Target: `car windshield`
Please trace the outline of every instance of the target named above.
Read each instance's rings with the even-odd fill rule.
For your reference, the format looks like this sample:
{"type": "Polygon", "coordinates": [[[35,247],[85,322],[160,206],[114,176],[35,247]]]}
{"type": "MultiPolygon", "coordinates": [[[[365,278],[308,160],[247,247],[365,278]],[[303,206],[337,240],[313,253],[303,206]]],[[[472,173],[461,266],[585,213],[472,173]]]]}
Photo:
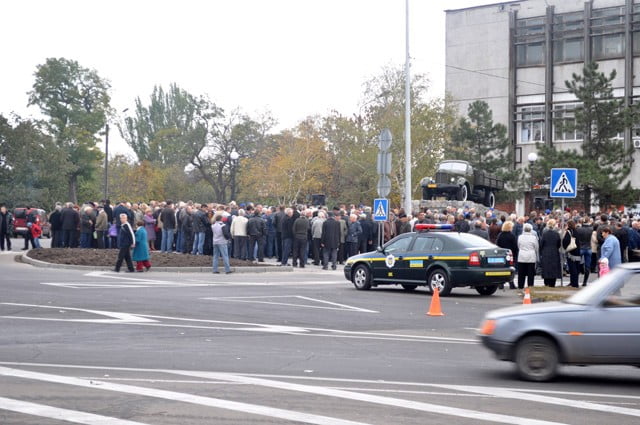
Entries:
{"type": "Polygon", "coordinates": [[[462,162],[444,162],[439,165],[438,171],[451,171],[463,173],[466,172],[467,166],[467,164],[462,162]]]}
{"type": "Polygon", "coordinates": [[[486,248],[496,248],[498,247],[485,239],[476,235],[465,233],[451,233],[450,236],[453,239],[457,240],[458,244],[462,245],[463,247],[486,248]]]}
{"type": "Polygon", "coordinates": [[[597,300],[603,298],[605,293],[609,293],[614,290],[614,288],[619,287],[630,278],[633,273],[626,269],[619,268],[613,270],[604,276],[593,282],[565,300],[564,302],[572,304],[584,305],[593,304],[597,300]]]}

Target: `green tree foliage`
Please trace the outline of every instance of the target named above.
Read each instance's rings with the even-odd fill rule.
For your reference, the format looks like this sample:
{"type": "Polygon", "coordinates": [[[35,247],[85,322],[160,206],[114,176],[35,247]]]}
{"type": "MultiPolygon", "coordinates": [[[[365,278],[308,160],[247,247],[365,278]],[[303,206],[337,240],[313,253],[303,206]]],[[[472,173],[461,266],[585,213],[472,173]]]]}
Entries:
{"type": "Polygon", "coordinates": [[[550,168],[558,168],[569,167],[578,169],[578,180],[580,187],[584,189],[585,209],[589,209],[590,195],[593,191],[601,207],[606,204],[627,205],[637,202],[638,192],[632,189],[629,182],[622,184],[631,172],[631,157],[634,147],[625,147],[623,139],[616,137],[639,116],[637,106],[625,107],[623,101],[614,97],[612,83],[616,75],[615,69],[608,76],[598,70],[598,64],[592,63],[584,68],[582,75],[573,74],[572,80],[564,82],[568,90],[581,104],[575,111],[575,122],[569,121],[555,123],[568,131],[578,130],[584,136],[580,149],[561,150],[554,146],[538,146],[540,158],[535,164],[534,175],[549,175],[550,168]]]}
{"type": "Polygon", "coordinates": [[[14,207],[30,205],[50,210],[57,200],[64,199],[65,183],[64,171],[70,166],[50,136],[46,135],[37,122],[14,117],[11,122],[0,114],[0,199],[9,203],[9,207],[14,207]]]}
{"type": "Polygon", "coordinates": [[[64,171],[67,181],[69,201],[77,202],[78,178],[91,178],[99,164],[102,155],[97,146],[97,134],[104,126],[110,111],[109,83],[98,75],[97,71],[82,67],[78,62],[62,58],[48,58],[44,64],[37,66],[33,88],[29,95],[29,105],[36,105],[48,117],[47,128],[56,144],[61,150],[61,154],[52,161],[66,161],[69,165],[64,171]]]}
{"type": "MultiPolygon", "coordinates": [[[[412,77],[411,88],[411,117],[412,199],[418,199],[420,179],[435,172],[435,167],[442,157],[445,146],[449,141],[449,133],[455,119],[455,110],[442,99],[428,100],[428,81],[424,75],[417,74],[412,77]]],[[[389,128],[393,136],[393,142],[391,148],[393,162],[391,171],[392,189],[390,197],[393,202],[399,203],[404,184],[404,139],[405,81],[403,68],[385,68],[381,74],[371,79],[365,84],[364,101],[364,113],[366,125],[367,137],[374,142],[377,136],[383,128],[389,128]]],[[[375,168],[375,160],[371,166],[375,168]]]]}
{"type": "Polygon", "coordinates": [[[460,119],[452,131],[451,146],[445,153],[445,159],[455,159],[466,160],[474,167],[495,173],[504,178],[513,177],[512,157],[509,151],[509,140],[507,134],[507,128],[501,124],[494,124],[492,112],[487,103],[479,100],[469,104],[467,116],[460,119]]]}
{"type": "Polygon", "coordinates": [[[172,83],[166,93],[161,86],[155,86],[150,97],[150,102],[148,106],[144,106],[140,98],[135,99],[135,117],[126,117],[119,127],[122,136],[133,150],[140,161],[146,161],[166,165],[179,164],[184,166],[189,162],[191,153],[189,147],[194,143],[201,145],[206,138],[206,134],[222,114],[222,110],[204,96],[195,96],[180,88],[177,84],[172,83]],[[188,139],[192,143],[185,143],[188,139]]]}

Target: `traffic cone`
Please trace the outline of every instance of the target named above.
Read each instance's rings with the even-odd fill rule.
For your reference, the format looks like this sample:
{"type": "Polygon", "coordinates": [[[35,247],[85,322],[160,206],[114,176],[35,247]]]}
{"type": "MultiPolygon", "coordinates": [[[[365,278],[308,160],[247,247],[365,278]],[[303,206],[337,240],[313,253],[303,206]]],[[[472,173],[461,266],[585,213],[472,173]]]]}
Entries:
{"type": "Polygon", "coordinates": [[[438,287],[434,288],[430,306],[429,310],[427,314],[429,316],[444,316],[444,314],[441,309],[441,307],[438,287]]]}
{"type": "Polygon", "coordinates": [[[523,300],[523,304],[532,304],[531,299],[530,291],[529,288],[526,288],[523,300]]]}

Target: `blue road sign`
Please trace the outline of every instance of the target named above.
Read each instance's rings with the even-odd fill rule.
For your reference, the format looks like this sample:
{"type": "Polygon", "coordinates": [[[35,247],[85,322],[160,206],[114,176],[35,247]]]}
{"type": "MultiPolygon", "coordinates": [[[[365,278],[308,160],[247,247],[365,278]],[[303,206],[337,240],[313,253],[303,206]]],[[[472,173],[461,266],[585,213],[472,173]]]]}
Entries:
{"type": "Polygon", "coordinates": [[[382,198],[375,198],[373,205],[373,217],[374,221],[384,221],[388,220],[389,212],[389,203],[388,199],[382,198]]]}
{"type": "Polygon", "coordinates": [[[578,176],[577,169],[573,168],[551,168],[550,197],[557,198],[575,198],[577,195],[577,178],[578,176]]]}

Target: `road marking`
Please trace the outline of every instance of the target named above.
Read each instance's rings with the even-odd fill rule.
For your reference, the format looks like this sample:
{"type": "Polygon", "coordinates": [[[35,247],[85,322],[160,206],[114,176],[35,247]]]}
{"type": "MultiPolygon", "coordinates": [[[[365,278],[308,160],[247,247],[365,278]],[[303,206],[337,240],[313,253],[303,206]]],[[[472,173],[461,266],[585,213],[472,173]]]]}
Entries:
{"type": "Polygon", "coordinates": [[[498,414],[440,405],[388,397],[322,387],[256,378],[225,373],[209,372],[166,371],[170,373],[199,378],[210,378],[218,380],[228,380],[229,382],[249,384],[258,386],[339,398],[414,410],[436,414],[468,418],[480,421],[489,421],[499,423],[530,425],[557,425],[559,422],[544,421],[509,415],[498,414]]]}
{"type": "Polygon", "coordinates": [[[582,401],[538,395],[528,393],[526,389],[513,388],[505,389],[491,387],[475,386],[449,385],[441,384],[432,384],[432,386],[459,391],[466,391],[470,392],[496,396],[496,397],[511,398],[519,400],[525,399],[529,402],[535,402],[558,405],[605,412],[610,413],[614,413],[631,416],[640,417],[640,410],[582,401]]]}
{"type": "Polygon", "coordinates": [[[246,303],[252,303],[274,305],[290,306],[304,308],[323,309],[343,311],[349,311],[371,313],[378,313],[380,312],[347,305],[308,297],[299,295],[281,295],[279,296],[257,296],[235,297],[206,297],[201,299],[220,301],[246,303]],[[330,307],[314,305],[289,303],[269,301],[261,301],[264,299],[284,299],[287,298],[291,298],[304,300],[322,304],[327,304],[335,307],[330,307]]]}
{"type": "Polygon", "coordinates": [[[253,404],[238,402],[216,398],[200,396],[193,394],[113,383],[102,381],[90,381],[78,378],[0,367],[0,375],[47,382],[63,384],[106,391],[130,394],[138,396],[150,397],[182,402],[264,416],[287,420],[320,425],[365,425],[367,424],[332,417],[294,411],[253,404]]]}
{"type": "Polygon", "coordinates": [[[48,318],[17,316],[0,316],[0,317],[7,318],[33,320],[49,320],[73,322],[104,324],[139,324],[153,322],[157,322],[155,320],[127,313],[105,311],[85,309],[69,307],[63,307],[46,305],[39,305],[15,303],[0,303],[0,304],[4,305],[30,307],[38,308],[63,310],[84,312],[90,314],[111,317],[111,319],[82,319],[60,318],[48,318]]]}
{"type": "Polygon", "coordinates": [[[146,425],[144,423],[120,419],[83,412],[44,405],[23,401],[0,397],[0,410],[6,410],[25,414],[81,424],[92,425],[146,425]]]}
{"type": "Polygon", "coordinates": [[[478,344],[478,340],[459,338],[372,332],[354,331],[335,329],[287,326],[258,323],[222,321],[215,320],[186,318],[130,313],[124,313],[55,306],[11,303],[0,303],[0,305],[9,305],[62,310],[79,311],[112,317],[116,319],[71,319],[56,317],[37,317],[4,315],[0,317],[6,319],[53,321],[73,322],[80,323],[126,325],[197,329],[276,333],[292,335],[337,338],[364,339],[387,341],[418,342],[434,342],[458,344],[478,344]],[[194,324],[157,323],[162,320],[180,322],[190,322],[194,324]],[[210,324],[230,326],[213,326],[210,324]]]}

